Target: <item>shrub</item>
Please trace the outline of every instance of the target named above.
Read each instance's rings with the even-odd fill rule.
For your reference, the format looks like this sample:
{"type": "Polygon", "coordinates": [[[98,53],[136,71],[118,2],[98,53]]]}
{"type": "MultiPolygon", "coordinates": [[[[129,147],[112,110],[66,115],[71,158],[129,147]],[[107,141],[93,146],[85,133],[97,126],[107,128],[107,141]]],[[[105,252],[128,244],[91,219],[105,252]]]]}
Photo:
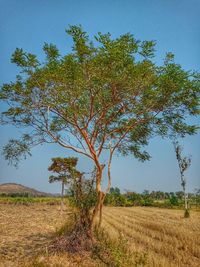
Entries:
{"type": "Polygon", "coordinates": [[[169,199],[170,203],[175,206],[178,206],[179,205],[178,198],[174,195],[172,195],[169,199]]]}
{"type": "Polygon", "coordinates": [[[153,206],[154,202],[152,198],[148,197],[149,198],[145,198],[141,200],[141,205],[144,206],[153,206]]]}

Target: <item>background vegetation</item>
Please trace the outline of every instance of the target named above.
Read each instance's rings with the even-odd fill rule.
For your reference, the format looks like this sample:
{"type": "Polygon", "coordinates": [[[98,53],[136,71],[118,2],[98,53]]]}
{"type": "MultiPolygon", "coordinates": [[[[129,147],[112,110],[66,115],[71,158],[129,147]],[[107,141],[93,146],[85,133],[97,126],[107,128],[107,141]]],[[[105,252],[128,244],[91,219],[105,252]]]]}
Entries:
{"type": "MultiPolygon", "coordinates": [[[[111,188],[105,199],[105,206],[119,206],[124,207],[141,206],[145,206],[165,208],[184,208],[184,193],[181,191],[174,192],[152,191],[144,190],[144,193],[139,193],[128,191],[122,194],[119,188],[115,187],[116,188],[111,188]]],[[[50,205],[55,205],[60,204],[60,196],[50,197],[45,196],[41,197],[30,195],[27,193],[12,193],[10,194],[0,194],[0,203],[15,204],[27,204],[42,203],[50,205]]],[[[189,208],[200,208],[200,190],[196,190],[195,193],[188,193],[189,208]]],[[[63,199],[65,204],[75,205],[77,201],[74,197],[74,190],[78,189],[75,188],[76,184],[73,184],[73,188],[70,190],[68,190],[63,199]]],[[[84,203],[89,202],[88,206],[94,205],[96,196],[97,195],[93,192],[87,200],[84,196],[78,196],[84,203]]],[[[80,205],[81,200],[80,202],[78,198],[78,205],[80,205]]],[[[87,184],[89,185],[91,189],[91,185],[87,184]]]]}

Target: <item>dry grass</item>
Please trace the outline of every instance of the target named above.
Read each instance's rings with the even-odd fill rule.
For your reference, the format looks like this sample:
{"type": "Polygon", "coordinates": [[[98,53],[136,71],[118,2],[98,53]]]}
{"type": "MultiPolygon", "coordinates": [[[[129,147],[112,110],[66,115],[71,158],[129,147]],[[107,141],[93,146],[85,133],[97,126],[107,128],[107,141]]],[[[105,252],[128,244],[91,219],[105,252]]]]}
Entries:
{"type": "MultiPolygon", "coordinates": [[[[111,236],[116,237],[119,235],[119,231],[127,238],[130,249],[141,255],[147,254],[147,264],[144,266],[153,267],[153,266],[160,267],[200,267],[200,212],[192,212],[190,219],[183,219],[183,211],[152,208],[133,207],[133,208],[105,207],[103,221],[104,226],[109,232],[111,236]]],[[[61,216],[59,206],[52,206],[36,204],[31,206],[15,205],[0,205],[0,267],[37,267],[68,267],[83,266],[87,267],[98,266],[103,266],[100,262],[91,259],[89,254],[84,257],[79,255],[73,256],[67,254],[55,255],[49,255],[48,250],[48,246],[54,237],[56,232],[68,218],[70,210],[65,210],[61,216]]]]}
{"type": "Polygon", "coordinates": [[[55,205],[51,206],[42,204],[35,204],[28,206],[20,205],[0,204],[0,267],[75,267],[79,266],[84,267],[103,266],[95,260],[91,259],[89,254],[85,254],[84,256],[78,255],[73,256],[66,253],[63,253],[59,255],[53,255],[48,253],[48,247],[54,238],[56,233],[60,233],[63,225],[71,213],[70,209],[65,209],[61,214],[60,207],[55,205]]]}
{"type": "MultiPolygon", "coordinates": [[[[14,266],[21,265],[25,258],[36,256],[42,251],[40,250],[45,250],[51,239],[56,229],[60,227],[63,223],[63,218],[60,213],[59,206],[35,205],[30,206],[18,205],[19,206],[11,205],[0,205],[0,215],[1,213],[0,222],[0,266],[14,266]]],[[[67,217],[67,210],[62,215],[67,217]]]]}
{"type": "Polygon", "coordinates": [[[154,267],[152,266],[161,267],[200,267],[200,212],[192,212],[190,219],[183,219],[183,211],[177,210],[171,210],[155,208],[149,208],[137,207],[131,208],[109,207],[104,209],[104,226],[113,236],[117,236],[119,231],[128,239],[130,248],[141,253],[147,253],[148,257],[147,266],[154,267]]]}

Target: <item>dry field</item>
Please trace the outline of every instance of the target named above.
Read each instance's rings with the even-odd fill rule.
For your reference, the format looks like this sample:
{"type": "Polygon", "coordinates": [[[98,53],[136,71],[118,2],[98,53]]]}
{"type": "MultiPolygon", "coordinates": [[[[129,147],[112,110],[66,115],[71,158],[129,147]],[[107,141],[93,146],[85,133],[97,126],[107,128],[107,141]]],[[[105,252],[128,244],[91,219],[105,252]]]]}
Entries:
{"type": "Polygon", "coordinates": [[[0,266],[16,266],[22,262],[26,258],[34,256],[38,254],[48,243],[56,229],[62,225],[62,219],[59,215],[58,207],[53,206],[41,205],[28,206],[20,205],[0,205],[0,266]]]}
{"type": "Polygon", "coordinates": [[[147,253],[147,266],[154,267],[152,266],[161,267],[200,267],[200,212],[192,212],[191,218],[187,219],[183,219],[183,211],[154,208],[150,208],[136,207],[132,208],[110,207],[104,209],[104,225],[113,236],[117,236],[119,230],[128,240],[128,244],[130,248],[141,253],[147,253]]]}
{"type": "MultiPolygon", "coordinates": [[[[57,256],[58,255],[48,255],[48,246],[49,244],[55,236],[55,232],[60,229],[63,224],[68,218],[70,211],[66,210],[61,213],[59,206],[55,206],[36,204],[28,206],[18,205],[0,204],[0,267],[51,267],[73,267],[80,266],[78,262],[81,262],[81,266],[88,266],[88,257],[83,258],[76,256],[74,258],[66,254],[57,256]]],[[[90,259],[91,266],[94,266],[92,261],[90,259]]]]}
{"type": "MultiPolygon", "coordinates": [[[[191,219],[183,219],[183,211],[139,207],[131,208],[105,207],[104,212],[104,227],[109,230],[110,235],[115,237],[119,235],[119,230],[128,240],[128,244],[131,249],[140,253],[147,254],[147,266],[151,267],[155,266],[159,267],[200,266],[200,212],[193,212],[191,219]]],[[[0,205],[0,267],[45,266],[60,267],[83,266],[88,267],[101,265],[89,259],[89,257],[84,259],[82,257],[73,259],[67,255],[55,256],[48,255],[48,251],[47,247],[54,236],[55,231],[61,226],[68,216],[69,210],[64,211],[61,216],[58,206],[52,206],[37,204],[28,206],[18,205],[0,205]],[[32,259],[41,254],[38,261],[32,264],[32,259]]]]}

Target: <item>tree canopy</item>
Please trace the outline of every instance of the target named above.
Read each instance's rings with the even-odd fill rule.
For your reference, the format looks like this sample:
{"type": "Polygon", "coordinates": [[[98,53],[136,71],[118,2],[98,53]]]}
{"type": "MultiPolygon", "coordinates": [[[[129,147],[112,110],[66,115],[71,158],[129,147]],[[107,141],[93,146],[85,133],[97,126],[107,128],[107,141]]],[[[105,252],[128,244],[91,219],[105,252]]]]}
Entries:
{"type": "Polygon", "coordinates": [[[55,181],[60,181],[66,184],[70,181],[71,177],[76,175],[80,174],[76,169],[78,158],[70,157],[66,158],[62,158],[58,157],[56,158],[52,158],[52,163],[49,167],[48,170],[56,174],[57,175],[51,175],[49,178],[49,182],[51,183],[55,181]]]}

